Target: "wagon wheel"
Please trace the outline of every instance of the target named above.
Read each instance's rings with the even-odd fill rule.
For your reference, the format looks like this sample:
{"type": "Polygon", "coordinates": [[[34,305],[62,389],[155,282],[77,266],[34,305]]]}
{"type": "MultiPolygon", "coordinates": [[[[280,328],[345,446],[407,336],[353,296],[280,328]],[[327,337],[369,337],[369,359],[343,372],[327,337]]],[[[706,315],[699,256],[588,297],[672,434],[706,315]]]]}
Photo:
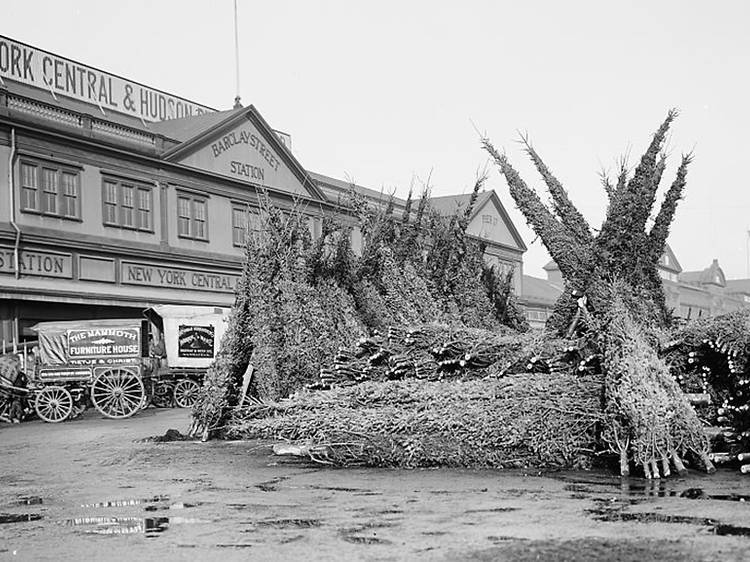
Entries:
{"type": "Polygon", "coordinates": [[[164,408],[171,407],[173,404],[173,393],[172,384],[168,381],[160,381],[155,383],[154,384],[154,392],[152,402],[155,407],[164,408]]]}
{"type": "Polygon", "coordinates": [[[48,423],[57,423],[65,421],[71,415],[73,408],[73,399],[70,393],[66,388],[59,386],[46,386],[36,393],[35,406],[35,410],[39,418],[48,423]]]}
{"type": "Polygon", "coordinates": [[[91,387],[91,399],[97,410],[107,417],[115,419],[123,419],[131,416],[141,408],[146,395],[143,383],[137,375],[129,370],[121,368],[111,368],[100,373],[94,380],[91,387]]]}
{"type": "Polygon", "coordinates": [[[192,408],[197,400],[200,387],[196,381],[187,378],[179,380],[176,384],[173,391],[174,401],[177,407],[184,408],[192,408]]]}
{"type": "Polygon", "coordinates": [[[0,421],[11,422],[11,400],[0,394],[0,421]]]}

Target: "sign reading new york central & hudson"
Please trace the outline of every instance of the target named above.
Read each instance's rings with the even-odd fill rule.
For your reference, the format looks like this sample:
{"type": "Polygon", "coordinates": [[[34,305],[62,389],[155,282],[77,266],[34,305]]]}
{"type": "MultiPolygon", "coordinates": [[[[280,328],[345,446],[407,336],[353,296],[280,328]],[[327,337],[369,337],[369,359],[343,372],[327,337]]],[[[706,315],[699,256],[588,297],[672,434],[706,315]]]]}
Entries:
{"type": "Polygon", "coordinates": [[[110,110],[130,115],[148,121],[158,121],[197,115],[214,111],[213,109],[148,87],[78,63],[16,41],[0,35],[0,77],[39,88],[110,110]]]}

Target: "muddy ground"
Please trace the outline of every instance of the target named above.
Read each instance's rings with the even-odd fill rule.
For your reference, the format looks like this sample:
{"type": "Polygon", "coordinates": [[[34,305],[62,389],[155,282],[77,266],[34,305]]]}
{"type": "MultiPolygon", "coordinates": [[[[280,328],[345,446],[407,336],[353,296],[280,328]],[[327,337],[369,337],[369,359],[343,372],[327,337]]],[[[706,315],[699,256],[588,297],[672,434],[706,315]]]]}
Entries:
{"type": "Polygon", "coordinates": [[[108,421],[91,411],[82,419],[51,426],[37,421],[16,425],[0,424],[0,560],[307,560],[680,560],[750,560],[750,495],[750,477],[726,470],[711,477],[699,474],[653,482],[633,478],[625,481],[604,472],[553,473],[542,475],[517,471],[327,469],[272,456],[268,442],[143,442],[172,428],[185,431],[189,425],[188,411],[150,409],[127,421],[108,421]]]}

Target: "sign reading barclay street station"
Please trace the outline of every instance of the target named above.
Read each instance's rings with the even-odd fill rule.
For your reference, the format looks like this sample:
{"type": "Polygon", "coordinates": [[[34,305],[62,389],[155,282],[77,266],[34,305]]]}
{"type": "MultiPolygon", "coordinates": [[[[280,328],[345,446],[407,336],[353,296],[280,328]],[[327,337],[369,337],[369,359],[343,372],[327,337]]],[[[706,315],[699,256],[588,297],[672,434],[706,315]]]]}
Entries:
{"type": "Polygon", "coordinates": [[[61,95],[91,104],[103,109],[127,114],[148,121],[159,121],[192,116],[214,111],[213,109],[148,87],[125,79],[75,62],[0,35],[0,78],[19,82],[48,91],[55,95],[61,95]]]}

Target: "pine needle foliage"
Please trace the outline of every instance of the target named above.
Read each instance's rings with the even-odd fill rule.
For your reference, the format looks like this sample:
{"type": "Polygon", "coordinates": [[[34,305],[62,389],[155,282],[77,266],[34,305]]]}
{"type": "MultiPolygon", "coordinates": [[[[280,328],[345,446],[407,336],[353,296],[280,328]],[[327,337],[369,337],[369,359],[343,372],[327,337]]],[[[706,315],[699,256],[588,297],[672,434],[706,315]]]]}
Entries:
{"type": "Polygon", "coordinates": [[[319,370],[343,347],[348,347],[373,329],[384,330],[391,326],[413,326],[437,322],[474,328],[497,329],[505,323],[519,329],[527,329],[512,294],[512,280],[488,272],[482,257],[482,248],[466,236],[468,221],[484,178],[477,180],[468,208],[447,218],[431,210],[424,191],[414,214],[411,195],[407,203],[408,211],[398,217],[392,197],[385,206],[372,206],[352,190],[349,205],[363,236],[362,256],[356,257],[351,246],[351,225],[328,218],[323,221],[321,237],[313,241],[302,209],[281,212],[263,196],[260,229],[248,236],[244,267],[229,327],[217,358],[209,370],[196,411],[195,434],[221,427],[229,411],[237,406],[248,365],[253,367],[248,395],[265,399],[278,399],[318,380],[319,370]]]}
{"type": "Polygon", "coordinates": [[[670,325],[671,317],[666,305],[656,266],[662,254],[678,202],[682,197],[686,182],[687,169],[692,157],[689,153],[683,156],[674,181],[668,190],[651,227],[646,227],[656,201],[656,195],[665,167],[664,143],[671,124],[677,116],[677,110],[671,110],[654,135],[646,151],[630,177],[624,163],[615,184],[605,177],[603,182],[609,197],[607,213],[599,232],[595,235],[562,186],[543,162],[526,137],[522,137],[527,153],[542,177],[552,198],[552,209],[547,207],[536,192],[527,186],[505,155],[498,152],[487,137],[482,139],[483,146],[495,161],[508,183],[512,197],[559,267],[565,281],[565,289],[550,320],[550,327],[560,332],[565,331],[576,311],[576,305],[570,294],[575,291],[586,294],[595,311],[607,308],[605,284],[617,279],[632,285],[634,301],[629,305],[655,325],[663,327],[670,325]]]}

